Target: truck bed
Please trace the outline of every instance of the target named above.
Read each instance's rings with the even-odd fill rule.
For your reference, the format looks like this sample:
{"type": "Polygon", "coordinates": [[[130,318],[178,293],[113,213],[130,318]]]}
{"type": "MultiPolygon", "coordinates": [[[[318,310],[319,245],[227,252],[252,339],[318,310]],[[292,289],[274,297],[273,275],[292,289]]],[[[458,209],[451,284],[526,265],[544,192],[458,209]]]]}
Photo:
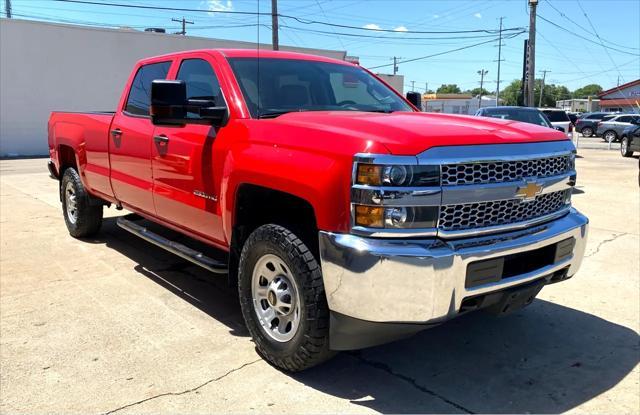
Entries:
{"type": "MultiPolygon", "coordinates": [[[[75,155],[78,159],[77,165],[86,182],[85,185],[90,192],[103,196],[112,196],[110,181],[109,146],[110,128],[115,112],[111,111],[76,112],[62,112],[56,111],[51,113],[48,125],[48,140],[51,158],[53,160],[64,160],[67,154],[75,155]]],[[[61,166],[55,165],[57,171],[61,171],[61,166]]]]}

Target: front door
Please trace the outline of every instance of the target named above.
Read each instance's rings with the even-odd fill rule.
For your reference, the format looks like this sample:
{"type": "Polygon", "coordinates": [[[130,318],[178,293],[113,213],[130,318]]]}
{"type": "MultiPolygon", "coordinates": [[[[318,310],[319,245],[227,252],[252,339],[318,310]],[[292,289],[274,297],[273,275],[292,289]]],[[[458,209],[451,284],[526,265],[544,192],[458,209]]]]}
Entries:
{"type": "Polygon", "coordinates": [[[142,213],[155,214],[153,195],[152,165],[151,161],[152,141],[154,128],[149,116],[151,82],[155,79],[165,79],[171,65],[170,61],[143,65],[138,69],[134,78],[124,107],[118,110],[112,123],[109,139],[109,145],[111,169],[111,183],[115,196],[125,206],[142,213]]]}
{"type": "MultiPolygon", "coordinates": [[[[219,183],[214,176],[213,155],[217,136],[224,133],[225,128],[217,129],[209,125],[187,123],[183,126],[157,126],[154,131],[154,140],[152,152],[152,160],[154,183],[154,198],[157,215],[161,218],[178,226],[207,238],[220,242],[224,241],[222,230],[221,213],[219,209],[219,183]]],[[[181,60],[175,79],[185,81],[188,99],[204,99],[215,100],[217,106],[224,106],[225,102],[222,96],[218,79],[210,62],[203,57],[195,57],[181,60]]],[[[194,118],[200,117],[195,113],[188,113],[187,117],[194,118]]]]}

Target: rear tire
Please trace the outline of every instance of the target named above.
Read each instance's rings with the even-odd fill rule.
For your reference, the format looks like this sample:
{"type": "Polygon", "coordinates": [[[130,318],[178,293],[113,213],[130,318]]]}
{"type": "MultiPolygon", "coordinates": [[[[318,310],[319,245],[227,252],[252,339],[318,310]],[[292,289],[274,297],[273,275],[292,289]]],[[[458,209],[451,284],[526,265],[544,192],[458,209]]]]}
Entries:
{"type": "Polygon", "coordinates": [[[313,254],[300,238],[282,226],[270,224],[259,227],[249,236],[242,249],[239,265],[239,297],[244,320],[259,353],[269,362],[275,366],[291,372],[300,371],[316,365],[332,357],[334,353],[329,350],[329,314],[320,267],[313,254]]]}
{"type": "Polygon", "coordinates": [[[617,140],[617,136],[616,132],[612,130],[607,130],[609,131],[605,131],[602,136],[604,141],[609,142],[614,142],[617,140]]]}
{"type": "Polygon", "coordinates": [[[89,236],[98,232],[102,224],[103,212],[103,205],[92,203],[92,199],[84,187],[78,174],[74,168],[67,168],[63,175],[60,188],[61,194],[63,214],[68,231],[71,236],[78,238],[89,236]]]}
{"type": "Polygon", "coordinates": [[[592,136],[594,132],[592,128],[590,127],[585,127],[581,130],[581,134],[585,137],[590,137],[592,136]]]}
{"type": "Polygon", "coordinates": [[[621,155],[624,157],[630,157],[633,155],[633,151],[630,148],[630,141],[628,137],[622,137],[621,142],[621,148],[620,146],[621,151],[621,155]]]}

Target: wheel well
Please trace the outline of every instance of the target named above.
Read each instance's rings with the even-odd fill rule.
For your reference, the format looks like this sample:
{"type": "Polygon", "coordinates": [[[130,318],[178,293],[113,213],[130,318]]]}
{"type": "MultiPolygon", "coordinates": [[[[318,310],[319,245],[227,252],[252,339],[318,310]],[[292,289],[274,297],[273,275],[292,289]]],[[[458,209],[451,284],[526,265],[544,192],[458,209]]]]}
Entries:
{"type": "Polygon", "coordinates": [[[74,150],[70,146],[64,145],[60,145],[58,151],[59,171],[60,179],[67,168],[72,167],[78,170],[74,150]]]}
{"type": "Polygon", "coordinates": [[[307,246],[317,259],[319,250],[318,241],[318,232],[314,209],[308,201],[288,193],[256,185],[242,184],[236,193],[234,218],[229,259],[229,282],[234,285],[237,281],[237,273],[240,254],[245,241],[254,230],[263,224],[277,224],[285,227],[295,233],[307,246]]]}

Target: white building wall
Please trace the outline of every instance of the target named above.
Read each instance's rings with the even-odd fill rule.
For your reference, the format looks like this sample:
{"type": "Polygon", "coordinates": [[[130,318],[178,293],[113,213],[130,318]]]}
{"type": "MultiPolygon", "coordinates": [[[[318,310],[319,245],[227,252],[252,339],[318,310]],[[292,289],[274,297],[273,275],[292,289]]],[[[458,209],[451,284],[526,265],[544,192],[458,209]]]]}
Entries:
{"type": "MultiPolygon", "coordinates": [[[[10,19],[0,19],[0,156],[27,155],[44,155],[48,153],[46,124],[52,110],[77,111],[114,110],[128,76],[136,61],[151,56],[184,50],[212,48],[256,48],[256,43],[223,40],[125,30],[93,28],[10,19]]],[[[346,52],[287,47],[281,49],[321,55],[343,60],[346,52]]],[[[271,45],[260,45],[269,50],[271,45]]]]}
{"type": "MultiPolygon", "coordinates": [[[[479,108],[479,100],[476,98],[466,98],[464,99],[432,99],[423,101],[423,110],[426,112],[435,112],[453,114],[474,115],[479,108]]],[[[496,106],[496,98],[484,97],[482,99],[482,107],[491,107],[496,106]]]]}

